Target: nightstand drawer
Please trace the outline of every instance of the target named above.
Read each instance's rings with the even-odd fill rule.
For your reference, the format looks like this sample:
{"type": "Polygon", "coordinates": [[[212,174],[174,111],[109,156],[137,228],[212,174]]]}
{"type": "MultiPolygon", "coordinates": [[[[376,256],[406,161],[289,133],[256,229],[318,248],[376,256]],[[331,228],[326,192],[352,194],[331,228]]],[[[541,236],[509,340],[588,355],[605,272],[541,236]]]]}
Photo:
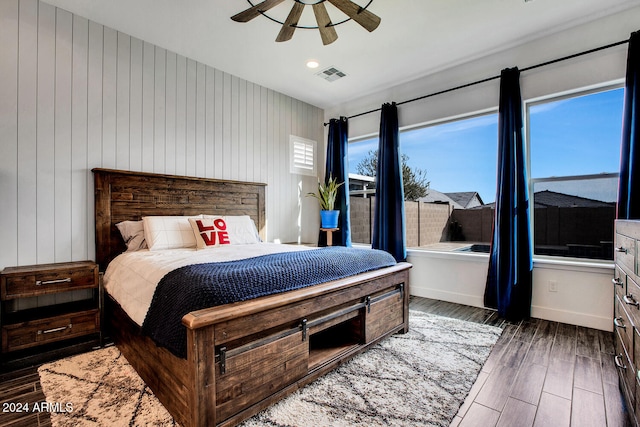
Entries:
{"type": "Polygon", "coordinates": [[[55,265],[51,264],[47,265],[5,268],[2,275],[2,299],[6,300],[48,294],[86,288],[94,288],[98,286],[98,270],[97,265],[91,262],[75,262],[55,265]]]}
{"type": "Polygon", "coordinates": [[[3,352],[8,352],[31,347],[51,342],[72,338],[100,332],[100,318],[98,309],[94,309],[81,312],[66,314],[50,318],[41,319],[20,323],[5,325],[2,329],[2,348],[3,352]]]}

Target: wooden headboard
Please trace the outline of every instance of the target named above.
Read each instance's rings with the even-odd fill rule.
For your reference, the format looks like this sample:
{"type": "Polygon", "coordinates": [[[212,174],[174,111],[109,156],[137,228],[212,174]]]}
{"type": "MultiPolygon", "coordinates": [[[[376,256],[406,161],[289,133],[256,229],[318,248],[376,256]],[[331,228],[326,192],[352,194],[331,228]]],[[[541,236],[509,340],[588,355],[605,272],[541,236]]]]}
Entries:
{"type": "Polygon", "coordinates": [[[162,215],[190,215],[205,214],[228,215],[249,215],[254,221],[264,241],[265,237],[265,190],[266,184],[149,173],[115,170],[97,168],[92,170],[94,175],[95,201],[95,220],[96,260],[102,272],[113,258],[126,249],[122,238],[115,224],[125,220],[140,220],[143,216],[162,215]]]}

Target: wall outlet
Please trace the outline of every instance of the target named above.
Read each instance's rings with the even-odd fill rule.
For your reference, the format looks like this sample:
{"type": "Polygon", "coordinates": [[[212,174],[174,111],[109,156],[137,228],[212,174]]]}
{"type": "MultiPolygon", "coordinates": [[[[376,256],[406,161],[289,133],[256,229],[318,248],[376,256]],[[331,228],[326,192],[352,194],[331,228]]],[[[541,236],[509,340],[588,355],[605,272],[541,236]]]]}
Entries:
{"type": "Polygon", "coordinates": [[[549,283],[549,292],[557,292],[558,290],[558,282],[554,280],[550,280],[549,283]]]}

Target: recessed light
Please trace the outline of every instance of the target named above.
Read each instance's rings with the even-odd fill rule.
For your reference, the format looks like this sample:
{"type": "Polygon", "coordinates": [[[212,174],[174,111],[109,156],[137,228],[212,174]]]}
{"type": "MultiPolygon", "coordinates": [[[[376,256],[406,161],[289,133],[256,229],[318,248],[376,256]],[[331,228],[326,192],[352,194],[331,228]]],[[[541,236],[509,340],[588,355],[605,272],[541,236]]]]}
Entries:
{"type": "Polygon", "coordinates": [[[319,63],[317,61],[313,60],[309,60],[306,64],[307,67],[313,69],[317,68],[319,65],[319,63]]]}

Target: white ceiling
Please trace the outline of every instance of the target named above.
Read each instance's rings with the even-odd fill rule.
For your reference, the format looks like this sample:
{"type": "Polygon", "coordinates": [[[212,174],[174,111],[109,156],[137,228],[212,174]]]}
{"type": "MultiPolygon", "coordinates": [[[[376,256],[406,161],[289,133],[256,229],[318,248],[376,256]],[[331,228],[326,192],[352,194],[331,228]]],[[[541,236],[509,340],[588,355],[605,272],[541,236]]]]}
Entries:
{"type": "MultiPolygon", "coordinates": [[[[251,6],[246,0],[46,0],[46,2],[117,30],[245,79],[323,108],[328,108],[358,97],[411,80],[602,17],[639,5],[638,0],[464,0],[373,0],[368,9],[382,18],[381,25],[371,34],[352,20],[337,26],[338,41],[323,47],[317,30],[296,30],[292,40],[281,43],[274,42],[281,25],[261,16],[247,23],[238,23],[231,20],[231,16],[251,6]],[[333,65],[348,75],[331,83],[315,75],[318,71],[333,65]],[[319,69],[311,70],[304,65],[311,58],[321,63],[319,69]]],[[[283,22],[295,0],[286,0],[268,13],[283,22]]],[[[313,13],[308,5],[301,20],[300,25],[314,25],[313,13]]],[[[334,22],[347,17],[327,2],[327,8],[334,22]]],[[[363,7],[369,0],[353,0],[363,7]]]]}

